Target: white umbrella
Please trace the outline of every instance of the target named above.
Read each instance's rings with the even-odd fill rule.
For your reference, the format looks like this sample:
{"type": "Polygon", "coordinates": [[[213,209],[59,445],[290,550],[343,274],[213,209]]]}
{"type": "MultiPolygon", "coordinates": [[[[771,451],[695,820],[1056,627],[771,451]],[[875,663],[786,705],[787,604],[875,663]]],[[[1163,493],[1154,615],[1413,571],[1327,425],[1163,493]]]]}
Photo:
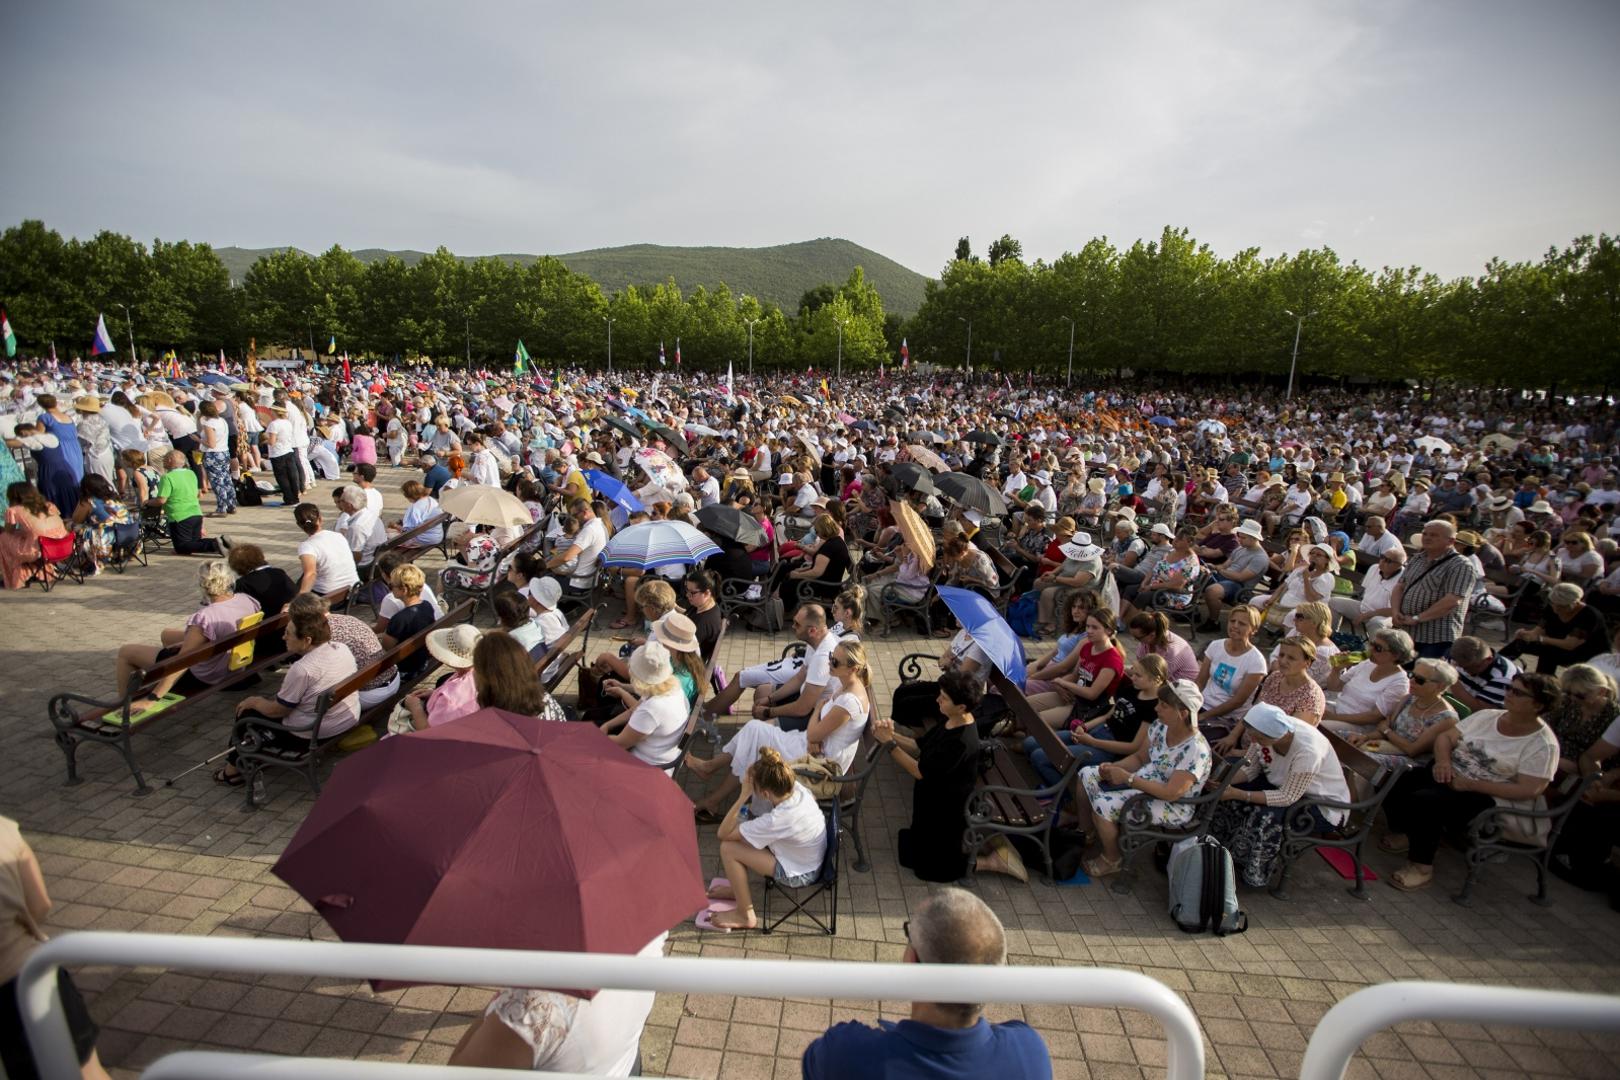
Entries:
{"type": "Polygon", "coordinates": [[[483,484],[464,484],[443,495],[440,501],[441,508],[455,517],[470,524],[480,524],[494,526],[527,526],[533,524],[533,519],[524,504],[513,495],[500,488],[483,484]]]}
{"type": "Polygon", "coordinates": [[[1452,448],[1450,444],[1440,438],[1430,435],[1416,439],[1414,445],[1422,450],[1446,453],[1450,452],[1452,448]]]}
{"type": "Polygon", "coordinates": [[[711,539],[695,528],[683,522],[667,521],[653,521],[627,527],[614,535],[604,550],[604,565],[611,567],[625,567],[647,570],[664,566],[693,564],[719,553],[720,549],[711,539]]]}

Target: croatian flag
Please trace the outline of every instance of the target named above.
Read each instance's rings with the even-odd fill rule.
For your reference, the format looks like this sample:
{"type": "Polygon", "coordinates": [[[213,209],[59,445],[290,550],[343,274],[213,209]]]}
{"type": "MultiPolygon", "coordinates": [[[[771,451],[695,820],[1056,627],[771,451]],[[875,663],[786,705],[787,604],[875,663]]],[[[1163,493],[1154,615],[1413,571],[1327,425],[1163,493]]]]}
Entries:
{"type": "Polygon", "coordinates": [[[678,369],[681,365],[680,339],[678,337],[677,340],[675,350],[675,364],[678,369]]]}
{"type": "Polygon", "coordinates": [[[663,341],[661,339],[660,344],[660,349],[658,357],[658,361],[662,367],[666,365],[665,349],[663,341]]]}
{"type": "Polygon", "coordinates": [[[909,353],[907,345],[907,339],[903,338],[900,348],[900,353],[902,361],[902,369],[909,368],[909,353]]]}
{"type": "Polygon", "coordinates": [[[111,340],[106,327],[103,315],[99,314],[91,350],[92,356],[115,352],[115,348],[111,340]]]}

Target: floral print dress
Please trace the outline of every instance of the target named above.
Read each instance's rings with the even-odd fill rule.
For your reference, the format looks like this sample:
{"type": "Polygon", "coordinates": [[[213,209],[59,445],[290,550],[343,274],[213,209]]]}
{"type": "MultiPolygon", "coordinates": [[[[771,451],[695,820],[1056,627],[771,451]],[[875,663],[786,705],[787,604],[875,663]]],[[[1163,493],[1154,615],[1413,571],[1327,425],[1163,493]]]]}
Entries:
{"type": "Polygon", "coordinates": [[[1198,556],[1193,553],[1180,560],[1161,559],[1153,568],[1146,583],[1149,587],[1158,588],[1164,586],[1174,575],[1181,574],[1186,583],[1185,590],[1180,592],[1167,590],[1155,594],[1165,606],[1180,609],[1186,609],[1193,601],[1192,584],[1198,576],[1201,566],[1198,556]]]}
{"type": "MultiPolygon", "coordinates": [[[[1189,772],[1196,778],[1190,793],[1196,793],[1208,778],[1213,762],[1212,751],[1204,736],[1196,731],[1173,748],[1167,743],[1168,728],[1156,720],[1150,724],[1146,762],[1134,775],[1148,781],[1165,782],[1176,772],[1189,772]]],[[[1081,782],[1095,815],[1118,822],[1126,802],[1141,793],[1131,788],[1103,790],[1098,766],[1087,766],[1080,771],[1081,782]]],[[[1174,827],[1188,824],[1195,809],[1153,798],[1149,806],[1150,820],[1157,825],[1174,827]]]]}
{"type": "Polygon", "coordinates": [[[488,585],[496,568],[496,559],[499,549],[494,537],[487,533],[480,533],[470,539],[459,563],[449,565],[441,571],[443,584],[447,587],[466,589],[477,589],[488,585]]]}

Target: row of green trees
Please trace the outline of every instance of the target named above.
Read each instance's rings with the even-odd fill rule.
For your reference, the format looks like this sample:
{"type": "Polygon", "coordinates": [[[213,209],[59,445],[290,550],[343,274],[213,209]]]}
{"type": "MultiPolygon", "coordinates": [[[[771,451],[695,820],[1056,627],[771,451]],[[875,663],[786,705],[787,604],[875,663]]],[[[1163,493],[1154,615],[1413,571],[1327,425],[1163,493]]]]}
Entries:
{"type": "Polygon", "coordinates": [[[862,271],[806,293],[796,313],[718,288],[683,292],[674,281],[606,295],[594,281],[547,257],[525,267],[499,259],[461,260],[442,248],[410,266],[393,257],[366,264],[338,246],[316,256],[290,250],[261,258],[237,284],[208,245],[154,241],[150,247],[109,231],[85,241],[66,239],[36,220],[0,233],[0,298],[26,352],[43,353],[52,341],[67,355],[83,352],[99,311],[122,343],[125,309],[144,350],[240,354],[248,341],[325,349],[331,337],[350,355],[504,364],[521,338],[537,361],[605,365],[610,333],[616,366],[652,365],[662,343],[672,364],[678,340],[685,364],[713,369],[745,364],[751,333],[755,366],[833,369],[839,355],[851,371],[896,361],[902,337],[916,361],[958,366],[966,360],[970,330],[975,366],[1062,373],[1071,357],[1076,370],[1152,370],[1186,373],[1285,373],[1297,332],[1302,375],[1450,379],[1479,384],[1604,386],[1620,383],[1620,247],[1610,235],[1584,236],[1534,262],[1492,261],[1480,276],[1446,281],[1411,267],[1370,271],[1323,248],[1266,258],[1253,248],[1224,259],[1179,228],[1121,250],[1102,237],[1052,262],[1025,262],[1019,241],[1004,234],[978,259],[964,237],[912,320],[889,315],[862,271]]]}
{"type": "Polygon", "coordinates": [[[325,352],[331,339],[353,356],[419,357],[494,365],[509,362],[520,339],[537,361],[606,365],[610,334],[615,364],[640,368],[655,363],[661,344],[671,365],[678,345],[685,364],[712,368],[747,364],[751,329],[756,365],[833,368],[842,360],[852,368],[873,367],[899,344],[899,319],[886,317],[880,296],[858,266],[847,280],[810,291],[794,315],[724,287],[683,292],[674,281],[605,295],[595,282],[549,257],[524,266],[496,258],[461,260],[442,248],[409,267],[395,256],[366,264],[338,246],[316,256],[290,249],[258,259],[237,288],[209,246],[155,242],[149,247],[106,231],[87,241],[65,239],[39,221],[26,221],[0,234],[0,295],[25,352],[45,353],[52,342],[66,355],[83,353],[100,312],[117,342],[125,341],[125,304],[137,343],[149,355],[172,347],[186,353],[242,352],[251,336],[263,347],[279,344],[325,352]]]}
{"type": "Polygon", "coordinates": [[[1584,236],[1534,262],[1491,261],[1482,276],[1445,281],[1412,267],[1368,270],[1323,248],[1267,258],[1253,248],[1223,259],[1183,229],[1166,228],[1157,240],[1137,242],[1122,251],[1102,237],[1050,263],[1022,261],[1019,242],[1005,235],[990,246],[988,261],[977,259],[964,237],[907,329],[914,358],[954,364],[965,362],[969,321],[975,367],[999,354],[1003,366],[1061,372],[1069,362],[1071,333],[1075,369],[1131,369],[1195,373],[1286,373],[1297,331],[1301,373],[1387,380],[1448,378],[1479,385],[1620,385],[1620,247],[1610,235],[1584,236]]]}

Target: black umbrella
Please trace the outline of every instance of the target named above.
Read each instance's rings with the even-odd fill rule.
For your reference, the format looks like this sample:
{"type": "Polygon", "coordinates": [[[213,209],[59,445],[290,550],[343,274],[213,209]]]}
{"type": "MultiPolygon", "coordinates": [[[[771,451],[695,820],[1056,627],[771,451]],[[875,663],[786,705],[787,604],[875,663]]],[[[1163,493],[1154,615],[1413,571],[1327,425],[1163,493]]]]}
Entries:
{"type": "Polygon", "coordinates": [[[893,466],[891,472],[901,490],[918,492],[930,495],[939,493],[934,482],[934,476],[926,467],[914,462],[901,462],[893,466]]]}
{"type": "Polygon", "coordinates": [[[747,548],[756,548],[766,542],[766,535],[762,527],[754,517],[736,507],[719,504],[715,504],[699,508],[695,514],[695,519],[701,528],[718,537],[735,541],[747,548]]]}
{"type": "Polygon", "coordinates": [[[987,514],[1000,516],[1008,512],[1008,507],[1000,492],[978,477],[959,472],[952,472],[933,477],[933,481],[939,493],[949,498],[965,509],[972,509],[987,514]]]}
{"type": "Polygon", "coordinates": [[[850,425],[850,429],[868,432],[873,432],[877,430],[877,425],[871,421],[866,419],[858,419],[850,425]]]}
{"type": "Polygon", "coordinates": [[[651,421],[642,421],[649,431],[658,435],[680,452],[685,453],[690,449],[686,438],[682,433],[666,425],[651,421]]]}
{"type": "Polygon", "coordinates": [[[965,441],[991,446],[1002,446],[1002,440],[993,434],[980,430],[972,430],[964,436],[965,441]]]}
{"type": "Polygon", "coordinates": [[[605,424],[638,440],[642,438],[642,432],[633,425],[615,416],[601,416],[600,418],[605,424]]]}

